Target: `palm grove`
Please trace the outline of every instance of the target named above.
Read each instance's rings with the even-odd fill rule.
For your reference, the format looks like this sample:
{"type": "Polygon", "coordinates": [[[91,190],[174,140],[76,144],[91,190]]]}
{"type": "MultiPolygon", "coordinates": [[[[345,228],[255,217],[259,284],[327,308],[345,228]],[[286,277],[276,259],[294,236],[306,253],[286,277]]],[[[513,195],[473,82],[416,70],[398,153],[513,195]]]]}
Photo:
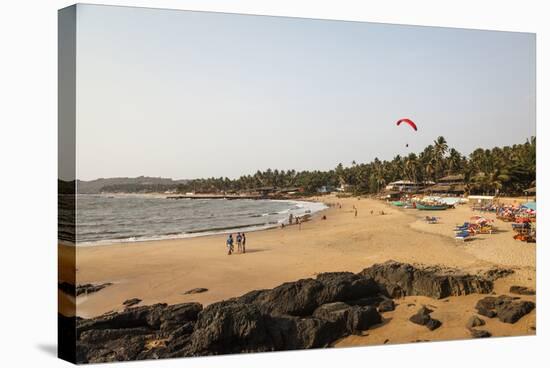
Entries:
{"type": "Polygon", "coordinates": [[[213,178],[192,180],[177,187],[180,192],[194,191],[199,192],[232,191],[242,191],[253,190],[260,187],[275,187],[279,188],[300,187],[307,193],[315,193],[321,186],[337,186],[345,183],[355,194],[365,194],[376,193],[383,189],[387,183],[401,179],[407,179],[415,182],[434,181],[443,176],[453,174],[464,174],[467,191],[474,193],[495,193],[520,194],[527,188],[533,185],[536,177],[536,138],[534,137],[524,143],[490,149],[476,149],[467,158],[453,148],[449,148],[444,137],[440,137],[418,154],[412,153],[404,157],[397,155],[390,161],[382,161],[376,158],[372,162],[359,164],[353,162],[348,168],[340,164],[334,169],[329,171],[304,171],[268,169],[264,171],[258,171],[253,175],[246,175],[234,180],[226,178],[213,178]]]}
{"type": "Polygon", "coordinates": [[[327,171],[305,171],[269,169],[250,175],[243,175],[237,179],[221,178],[192,179],[174,187],[162,185],[122,187],[116,186],[103,187],[103,191],[162,191],[175,189],[182,193],[188,192],[203,193],[255,191],[260,188],[300,188],[304,194],[313,194],[323,186],[336,187],[344,183],[355,195],[377,193],[384,189],[387,183],[402,179],[418,182],[436,181],[443,176],[455,174],[463,174],[466,193],[476,193],[517,195],[535,184],[536,174],[536,136],[522,144],[486,149],[478,148],[467,157],[448,145],[444,137],[439,137],[418,154],[412,153],[406,156],[397,155],[391,160],[380,161],[377,157],[371,163],[360,163],[352,162],[351,166],[337,165],[334,169],[327,171]]]}

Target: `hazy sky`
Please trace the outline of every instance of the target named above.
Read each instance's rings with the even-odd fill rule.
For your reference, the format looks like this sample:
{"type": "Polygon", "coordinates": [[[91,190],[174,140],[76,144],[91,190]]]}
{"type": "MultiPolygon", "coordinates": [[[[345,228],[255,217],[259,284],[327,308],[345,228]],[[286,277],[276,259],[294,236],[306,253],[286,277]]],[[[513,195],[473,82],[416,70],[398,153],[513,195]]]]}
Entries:
{"type": "Polygon", "coordinates": [[[85,5],[78,5],[77,18],[77,177],[84,180],[102,177],[147,175],[180,178],[220,176],[235,177],[262,169],[331,169],[339,163],[367,162],[377,157],[384,159],[419,151],[441,134],[462,153],[470,153],[474,148],[518,143],[535,134],[535,34],[389,25],[366,23],[85,5]],[[395,127],[395,121],[408,116],[420,126],[417,134],[405,126],[395,127]]]}

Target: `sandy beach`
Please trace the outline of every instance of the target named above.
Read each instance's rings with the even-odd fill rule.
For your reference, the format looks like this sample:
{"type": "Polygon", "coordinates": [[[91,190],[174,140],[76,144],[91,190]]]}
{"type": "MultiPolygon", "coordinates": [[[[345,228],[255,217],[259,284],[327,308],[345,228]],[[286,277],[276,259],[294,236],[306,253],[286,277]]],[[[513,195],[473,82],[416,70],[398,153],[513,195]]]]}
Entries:
{"type": "MultiPolygon", "coordinates": [[[[535,288],[535,265],[536,245],[513,240],[510,224],[495,220],[498,232],[488,235],[480,235],[470,242],[455,241],[452,230],[455,225],[469,219],[474,213],[466,204],[454,209],[436,212],[399,209],[374,199],[325,197],[316,199],[329,204],[340,203],[342,208],[335,206],[315,215],[312,220],[301,225],[247,233],[247,254],[226,255],[225,234],[184,239],[78,247],[76,251],[77,273],[76,284],[97,284],[109,282],[114,284],[98,292],[78,297],[76,301],[78,316],[89,318],[111,311],[122,311],[124,301],[131,298],[142,299],[141,306],[161,302],[171,304],[195,301],[204,305],[241,295],[252,290],[271,288],[284,282],[313,277],[322,272],[337,271],[357,272],[376,263],[392,260],[403,262],[455,267],[473,274],[495,266],[512,268],[515,274],[495,281],[495,294],[507,294],[511,284],[535,288]],[[440,217],[440,224],[426,224],[421,218],[433,214],[440,217]],[[207,292],[196,294],[185,294],[189,289],[206,288],[207,292]],[[358,209],[358,216],[354,216],[353,205],[358,209]]],[[[474,313],[474,305],[481,295],[469,295],[438,300],[425,297],[406,297],[398,300],[396,310],[385,314],[386,321],[362,336],[348,336],[335,344],[339,346],[409,342],[420,340],[442,340],[470,337],[464,323],[474,313]],[[434,331],[410,323],[406,320],[420,305],[430,305],[434,311],[433,316],[442,321],[445,327],[434,331]]],[[[487,328],[494,336],[535,334],[535,311],[513,324],[507,324],[494,320],[488,321],[487,328]]],[[[68,247],[60,245],[62,263],[65,252],[70,253],[68,247]]],[[[522,299],[535,301],[534,295],[522,299]]]]}

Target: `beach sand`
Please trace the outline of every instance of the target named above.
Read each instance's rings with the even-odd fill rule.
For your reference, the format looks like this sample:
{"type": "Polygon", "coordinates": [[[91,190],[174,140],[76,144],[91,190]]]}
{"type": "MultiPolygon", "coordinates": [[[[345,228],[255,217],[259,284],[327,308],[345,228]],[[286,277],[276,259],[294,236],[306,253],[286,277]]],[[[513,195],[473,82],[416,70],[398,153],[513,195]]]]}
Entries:
{"type": "MultiPolygon", "coordinates": [[[[342,208],[332,207],[322,212],[326,220],[317,213],[312,220],[301,225],[247,233],[247,254],[226,255],[225,234],[193,238],[81,247],[76,250],[77,284],[110,282],[114,284],[98,292],[77,298],[77,315],[88,318],[107,312],[122,310],[124,301],[131,298],[142,299],[141,305],[163,302],[169,304],[196,301],[205,305],[258,289],[272,288],[284,282],[313,277],[322,272],[339,271],[358,272],[373,264],[393,260],[404,262],[455,267],[474,273],[495,266],[513,268],[515,273],[494,283],[496,295],[507,294],[511,284],[535,288],[535,264],[536,246],[514,240],[510,223],[494,221],[499,231],[490,235],[481,235],[471,242],[454,241],[453,226],[469,219],[474,213],[466,204],[448,211],[423,211],[400,209],[374,199],[340,198],[326,196],[318,199],[327,203],[342,203],[342,208]],[[440,224],[426,224],[422,219],[426,214],[440,217],[440,224]],[[193,288],[208,288],[207,292],[196,294],[183,294],[193,288]],[[358,209],[358,216],[354,217],[353,205],[358,209]]],[[[395,311],[384,313],[385,323],[365,332],[365,336],[350,336],[337,342],[336,346],[364,345],[407,342],[421,340],[439,340],[469,338],[469,333],[464,326],[467,319],[475,313],[474,306],[482,295],[471,295],[438,300],[422,297],[408,297],[396,300],[398,305],[395,311]],[[443,321],[443,327],[434,331],[413,324],[407,320],[423,304],[435,306],[432,316],[443,321]]],[[[495,336],[535,334],[535,311],[513,325],[485,318],[488,323],[483,327],[495,336]]],[[[66,252],[66,246],[60,245],[60,252],[66,252]]],[[[483,214],[487,217],[496,218],[493,214],[483,214]]],[[[533,301],[535,297],[521,297],[533,301]]]]}

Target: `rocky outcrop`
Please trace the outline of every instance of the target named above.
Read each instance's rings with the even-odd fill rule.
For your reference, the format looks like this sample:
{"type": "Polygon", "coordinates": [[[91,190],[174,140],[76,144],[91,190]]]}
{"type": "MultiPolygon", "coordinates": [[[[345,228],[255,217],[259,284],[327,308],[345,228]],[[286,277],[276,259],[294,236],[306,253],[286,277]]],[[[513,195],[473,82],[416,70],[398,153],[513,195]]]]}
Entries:
{"type": "Polygon", "coordinates": [[[415,314],[408,319],[415,324],[426,326],[430,330],[434,330],[440,327],[442,323],[438,319],[434,319],[429,315],[434,311],[424,306],[418,310],[416,314],[415,314]]]}
{"type": "Polygon", "coordinates": [[[526,287],[520,286],[511,286],[509,290],[510,293],[521,295],[535,295],[536,293],[534,289],[526,287]]]}
{"type": "Polygon", "coordinates": [[[491,292],[493,288],[493,282],[487,278],[481,276],[466,274],[454,269],[445,268],[434,266],[429,267],[415,266],[409,264],[390,261],[382,264],[376,264],[371,267],[364,269],[360,274],[371,277],[381,286],[383,291],[390,297],[402,297],[412,295],[419,295],[431,297],[437,299],[453,296],[465,295],[473,293],[480,293],[485,294],[491,292]]]}
{"type": "Polygon", "coordinates": [[[164,304],[128,308],[120,312],[106,314],[92,319],[80,320],[77,324],[78,362],[100,362],[149,358],[209,355],[327,347],[338,338],[370,328],[382,320],[375,305],[388,298],[379,294],[379,287],[370,277],[348,273],[322,273],[315,279],[305,279],[283,284],[273,289],[253,291],[240,297],[212,304],[203,309],[199,303],[187,303],[169,306],[164,304]]]}
{"type": "MultiPolygon", "coordinates": [[[[174,305],[160,304],[130,307],[116,313],[109,313],[90,319],[76,319],[77,359],[78,363],[205,355],[317,348],[330,346],[339,338],[366,330],[383,321],[380,312],[392,311],[396,305],[390,297],[408,295],[425,295],[439,298],[445,296],[490,290],[492,283],[475,276],[452,274],[446,274],[443,270],[414,267],[410,265],[391,262],[369,268],[358,274],[346,272],[324,273],[312,278],[285,283],[272,289],[252,291],[239,297],[212,304],[204,308],[199,303],[186,303],[174,305]]],[[[410,320],[432,329],[438,328],[442,323],[430,317],[431,309],[423,308],[410,320]]]]}
{"type": "Polygon", "coordinates": [[[499,320],[506,323],[514,323],[524,316],[531,312],[535,307],[535,302],[519,300],[516,298],[504,295],[496,297],[489,296],[478,301],[475,308],[477,309],[478,313],[490,318],[498,317],[499,320]]]}

